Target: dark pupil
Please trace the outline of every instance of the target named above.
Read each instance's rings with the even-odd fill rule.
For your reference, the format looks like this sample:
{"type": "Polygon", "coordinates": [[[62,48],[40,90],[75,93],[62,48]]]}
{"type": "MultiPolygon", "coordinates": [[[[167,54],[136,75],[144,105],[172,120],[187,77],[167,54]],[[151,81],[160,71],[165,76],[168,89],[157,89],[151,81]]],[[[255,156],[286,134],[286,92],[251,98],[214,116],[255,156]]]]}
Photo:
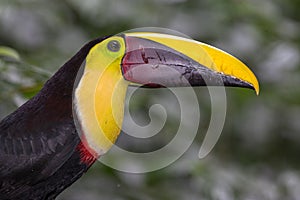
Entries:
{"type": "Polygon", "coordinates": [[[118,41],[114,40],[112,41],[110,41],[107,46],[108,50],[112,51],[113,52],[118,52],[120,49],[120,43],[118,41]]]}

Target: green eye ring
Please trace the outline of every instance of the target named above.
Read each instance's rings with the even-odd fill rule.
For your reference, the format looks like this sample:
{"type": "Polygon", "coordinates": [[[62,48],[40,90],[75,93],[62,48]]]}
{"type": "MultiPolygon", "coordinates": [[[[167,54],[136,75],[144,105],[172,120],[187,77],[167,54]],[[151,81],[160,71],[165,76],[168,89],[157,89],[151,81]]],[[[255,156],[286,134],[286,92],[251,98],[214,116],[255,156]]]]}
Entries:
{"type": "Polygon", "coordinates": [[[117,52],[121,49],[121,45],[119,41],[116,40],[112,40],[108,42],[107,45],[107,49],[112,52],[117,52]]]}

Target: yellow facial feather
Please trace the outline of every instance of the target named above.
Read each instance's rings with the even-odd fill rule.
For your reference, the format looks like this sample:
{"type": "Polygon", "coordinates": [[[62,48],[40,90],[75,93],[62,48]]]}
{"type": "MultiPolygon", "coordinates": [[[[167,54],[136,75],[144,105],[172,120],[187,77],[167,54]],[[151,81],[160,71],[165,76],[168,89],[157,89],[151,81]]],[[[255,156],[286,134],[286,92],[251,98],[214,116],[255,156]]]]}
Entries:
{"type": "Polygon", "coordinates": [[[77,113],[89,146],[101,154],[105,153],[113,144],[120,132],[124,113],[124,101],[128,84],[128,82],[123,79],[121,69],[121,59],[125,52],[125,44],[123,38],[119,37],[112,37],[94,46],[87,57],[85,67],[84,73],[76,90],[76,101],[77,113]],[[108,49],[108,43],[112,41],[118,41],[120,48],[117,52],[113,52],[108,49]]]}

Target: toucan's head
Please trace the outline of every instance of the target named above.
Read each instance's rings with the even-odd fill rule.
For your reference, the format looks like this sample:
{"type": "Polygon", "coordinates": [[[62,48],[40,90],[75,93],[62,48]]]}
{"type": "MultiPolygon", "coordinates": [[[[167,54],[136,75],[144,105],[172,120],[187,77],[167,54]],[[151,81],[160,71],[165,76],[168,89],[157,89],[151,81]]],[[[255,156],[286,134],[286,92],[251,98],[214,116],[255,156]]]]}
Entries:
{"type": "Polygon", "coordinates": [[[157,33],[143,32],[137,32],[135,33],[125,33],[107,38],[94,46],[90,51],[86,59],[84,68],[84,72],[76,89],[76,111],[89,146],[100,154],[106,152],[118,136],[121,127],[123,116],[124,99],[128,85],[135,85],[147,87],[170,87],[193,86],[215,85],[234,86],[254,89],[258,95],[259,91],[259,84],[254,74],[239,60],[225,52],[209,45],[193,40],[171,35],[157,33]]]}

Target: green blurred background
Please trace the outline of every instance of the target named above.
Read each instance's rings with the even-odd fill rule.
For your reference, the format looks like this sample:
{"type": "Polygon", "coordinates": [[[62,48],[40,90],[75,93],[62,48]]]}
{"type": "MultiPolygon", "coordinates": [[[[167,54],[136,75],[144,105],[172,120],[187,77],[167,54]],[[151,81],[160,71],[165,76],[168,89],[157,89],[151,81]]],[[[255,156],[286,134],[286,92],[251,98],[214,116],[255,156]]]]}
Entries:
{"type": "MultiPolygon", "coordinates": [[[[95,164],[86,175],[63,193],[58,199],[84,200],[109,199],[147,200],[158,199],[215,199],[219,200],[242,199],[252,200],[259,199],[300,199],[300,176],[299,172],[300,132],[300,31],[300,0],[230,0],[226,1],[216,0],[155,0],[151,1],[125,0],[56,0],[48,1],[26,0],[0,0],[0,45],[11,49],[0,47],[0,115],[1,119],[19,106],[38,91],[47,79],[86,42],[96,37],[119,33],[128,29],[148,26],[169,28],[183,33],[197,40],[214,45],[233,54],[245,62],[257,74],[261,87],[261,94],[257,97],[253,91],[233,88],[227,89],[227,117],[222,135],[214,149],[205,159],[199,160],[197,155],[210,119],[210,102],[205,88],[195,88],[200,101],[201,121],[197,138],[187,152],[176,162],[162,170],[145,174],[130,174],[117,171],[100,163],[95,164]]],[[[132,116],[140,125],[149,123],[148,110],[153,103],[172,102],[172,95],[166,90],[150,91],[138,90],[132,99],[130,105],[132,116]]],[[[125,148],[141,151],[158,148],[167,143],[176,131],[178,119],[170,113],[166,126],[158,138],[148,143],[147,149],[141,141],[121,137],[118,143],[125,148]]]]}

